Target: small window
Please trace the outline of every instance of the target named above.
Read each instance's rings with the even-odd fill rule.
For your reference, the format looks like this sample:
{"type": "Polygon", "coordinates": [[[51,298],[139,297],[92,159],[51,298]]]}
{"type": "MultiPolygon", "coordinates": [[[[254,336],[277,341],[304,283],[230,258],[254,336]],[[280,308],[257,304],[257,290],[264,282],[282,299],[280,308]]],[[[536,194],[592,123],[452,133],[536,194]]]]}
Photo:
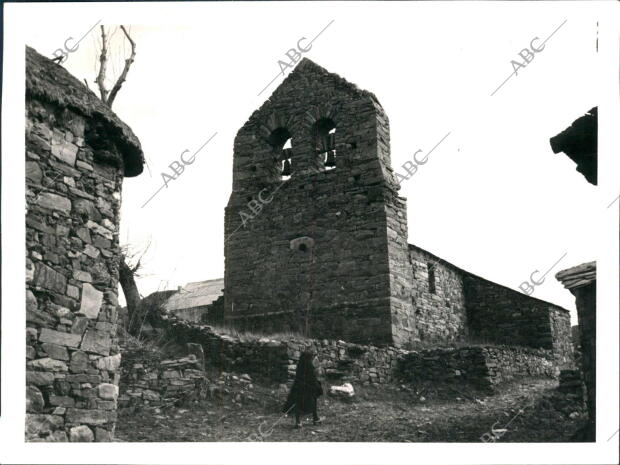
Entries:
{"type": "Polygon", "coordinates": [[[316,122],[314,132],[316,149],[319,165],[323,167],[324,170],[331,170],[336,168],[337,164],[336,157],[336,127],[334,122],[328,118],[321,118],[316,122]]]}
{"type": "Polygon", "coordinates": [[[436,263],[428,263],[427,266],[428,270],[428,274],[429,292],[433,294],[436,294],[435,270],[434,268],[435,264],[436,263]]]}

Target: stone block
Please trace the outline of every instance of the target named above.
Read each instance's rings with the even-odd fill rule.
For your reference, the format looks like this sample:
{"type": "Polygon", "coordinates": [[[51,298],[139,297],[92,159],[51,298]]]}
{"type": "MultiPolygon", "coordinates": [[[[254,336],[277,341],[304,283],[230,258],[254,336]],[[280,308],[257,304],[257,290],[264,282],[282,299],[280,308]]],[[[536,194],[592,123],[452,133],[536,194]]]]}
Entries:
{"type": "Polygon", "coordinates": [[[63,427],[64,421],[62,417],[57,415],[37,414],[26,414],[26,435],[31,437],[39,435],[48,434],[63,427]]]}
{"type": "Polygon", "coordinates": [[[73,273],[73,277],[78,281],[80,281],[88,283],[92,282],[92,279],[91,274],[85,271],[79,270],[74,270],[73,273]]]}
{"type": "Polygon", "coordinates": [[[75,404],[75,399],[71,397],[67,396],[62,396],[50,395],[49,398],[49,404],[53,406],[57,406],[66,408],[67,407],[73,407],[75,404]]]}
{"type": "Polygon", "coordinates": [[[92,330],[87,330],[83,338],[82,343],[80,348],[87,352],[108,356],[111,342],[110,337],[108,333],[96,330],[90,329],[92,330]]]}
{"type": "Polygon", "coordinates": [[[101,399],[108,400],[116,400],[118,396],[118,387],[113,384],[107,383],[102,383],[97,387],[98,391],[98,394],[101,399]]]}
{"type": "Polygon", "coordinates": [[[41,347],[49,357],[58,360],[66,361],[69,360],[69,355],[67,349],[63,346],[58,345],[50,343],[42,343],[41,347]]]}
{"type": "Polygon", "coordinates": [[[64,372],[68,370],[67,366],[64,362],[56,360],[49,358],[42,358],[27,362],[27,367],[32,370],[38,371],[57,372],[64,372]]]}
{"type": "Polygon", "coordinates": [[[82,295],[79,313],[84,315],[89,318],[94,319],[98,317],[103,299],[103,293],[95,288],[90,283],[85,283],[82,288],[82,295]]]}
{"type": "Polygon", "coordinates": [[[71,201],[67,197],[49,192],[43,192],[38,195],[35,203],[44,208],[62,212],[69,215],[71,211],[71,201]]]}
{"type": "Polygon", "coordinates": [[[78,150],[78,148],[75,144],[64,141],[59,141],[51,146],[51,153],[56,157],[71,166],[74,166],[78,150]]]}
{"type": "Polygon", "coordinates": [[[85,317],[76,317],[73,322],[71,328],[71,333],[76,334],[81,336],[84,332],[87,327],[90,320],[89,318],[85,317]]]}
{"type": "Polygon", "coordinates": [[[66,295],[70,297],[75,299],[79,299],[80,296],[78,287],[72,285],[68,285],[66,295]]]}
{"type": "Polygon", "coordinates": [[[110,372],[115,372],[119,369],[121,362],[121,353],[115,355],[101,358],[97,360],[97,368],[101,370],[106,370],[110,372]]]}
{"type": "Polygon", "coordinates": [[[116,412],[111,411],[107,411],[87,409],[68,408],[65,419],[67,423],[74,424],[100,425],[116,421],[116,412]]]}
{"type": "Polygon", "coordinates": [[[81,335],[61,332],[47,328],[43,328],[39,337],[39,342],[44,343],[50,343],[62,346],[76,348],[80,345],[81,339],[81,335]]]}
{"type": "Polygon", "coordinates": [[[26,179],[36,184],[40,184],[42,179],[43,175],[41,168],[39,167],[39,163],[31,161],[27,161],[26,164],[26,179]]]}
{"type": "Polygon", "coordinates": [[[26,381],[27,385],[44,386],[48,386],[53,384],[55,378],[53,373],[49,372],[27,371],[26,374],[26,381]]]}
{"type": "Polygon", "coordinates": [[[89,365],[89,359],[87,354],[81,351],[76,351],[72,354],[69,368],[71,373],[82,373],[86,371],[89,365]]]}
{"type": "Polygon", "coordinates": [[[97,427],[96,429],[95,427],[95,432],[96,442],[112,442],[113,438],[113,436],[111,432],[105,429],[97,427]]]}
{"type": "Polygon", "coordinates": [[[35,267],[34,284],[36,286],[64,294],[67,285],[66,278],[64,275],[56,271],[50,267],[42,263],[37,263],[35,267]]]}
{"type": "Polygon", "coordinates": [[[77,426],[70,429],[69,434],[69,438],[71,442],[94,442],[94,435],[91,429],[88,426],[82,425],[81,426],[77,426]]]}
{"type": "Polygon", "coordinates": [[[31,385],[26,387],[26,411],[30,413],[34,412],[38,412],[42,411],[45,404],[41,391],[36,387],[31,385]]]}

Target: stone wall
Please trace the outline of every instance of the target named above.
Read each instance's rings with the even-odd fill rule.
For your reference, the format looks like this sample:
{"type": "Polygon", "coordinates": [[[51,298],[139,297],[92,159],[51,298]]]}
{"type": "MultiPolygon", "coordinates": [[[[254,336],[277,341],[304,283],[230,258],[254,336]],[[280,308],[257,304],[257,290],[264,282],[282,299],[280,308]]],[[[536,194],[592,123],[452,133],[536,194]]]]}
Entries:
{"type": "Polygon", "coordinates": [[[231,336],[216,332],[210,326],[198,325],[169,316],[165,316],[162,321],[167,335],[177,342],[190,342],[202,345],[207,362],[223,370],[250,374],[257,379],[281,383],[285,383],[293,379],[297,361],[302,350],[312,350],[317,356],[317,368],[320,375],[333,382],[346,381],[362,384],[391,382],[397,375],[398,359],[407,352],[394,347],[378,347],[325,339],[319,340],[291,337],[281,340],[272,339],[267,337],[250,339],[242,336],[231,336]]]}
{"type": "Polygon", "coordinates": [[[81,83],[62,68],[27,48],[26,90],[26,249],[26,282],[27,404],[26,439],[32,441],[109,441],[113,436],[116,414],[120,358],[116,340],[118,269],[119,258],[118,233],[122,177],[139,174],[142,168],[142,154],[139,143],[127,127],[81,83]]]}
{"type": "Polygon", "coordinates": [[[309,350],[316,354],[318,374],[328,382],[335,384],[349,382],[355,385],[380,384],[395,382],[402,379],[413,382],[464,383],[482,389],[493,389],[502,383],[521,377],[556,377],[559,371],[551,350],[501,346],[472,346],[414,351],[408,351],[392,347],[379,347],[332,340],[320,340],[292,337],[282,340],[263,338],[251,340],[219,334],[209,326],[193,324],[167,316],[164,320],[168,335],[180,342],[200,343],[204,349],[205,360],[223,370],[250,374],[255,378],[284,384],[293,380],[298,359],[303,350],[309,350]]]}
{"type": "Polygon", "coordinates": [[[572,346],[570,342],[570,313],[562,308],[468,273],[463,273],[463,282],[467,307],[469,334],[474,340],[484,342],[553,350],[560,364],[568,365],[572,363],[572,346]]]}
{"type": "Polygon", "coordinates": [[[121,367],[119,408],[142,406],[164,406],[195,398],[206,391],[206,378],[204,368],[204,359],[192,354],[182,358],[166,359],[162,354],[151,347],[145,348],[134,348],[123,350],[123,357],[121,367]]]}
{"type": "Polygon", "coordinates": [[[485,391],[492,391],[501,384],[516,378],[529,377],[556,377],[558,372],[552,352],[548,350],[539,350],[523,348],[488,346],[474,346],[470,347],[437,349],[410,352],[403,357],[401,367],[404,378],[413,383],[428,383],[459,386],[464,386],[485,391]]]}
{"type": "Polygon", "coordinates": [[[225,320],[238,328],[256,331],[294,331],[314,336],[377,344],[401,343],[407,330],[412,332],[410,302],[406,289],[411,273],[407,265],[405,204],[397,195],[397,187],[389,167],[389,132],[387,118],[374,96],[304,59],[239,131],[234,144],[233,189],[225,214],[225,320]],[[335,168],[329,170],[321,153],[325,142],[335,154],[335,168]],[[291,178],[285,181],[281,175],[284,159],[291,165],[291,178]],[[283,148],[290,136],[292,149],[283,148]],[[329,136],[325,131],[335,128],[335,135],[329,136]],[[395,336],[393,325],[403,329],[395,336]]]}
{"type": "Polygon", "coordinates": [[[441,341],[464,340],[467,335],[467,314],[463,282],[463,273],[457,268],[428,252],[409,244],[409,252],[413,275],[412,299],[415,310],[415,324],[417,336],[421,341],[441,341]]]}

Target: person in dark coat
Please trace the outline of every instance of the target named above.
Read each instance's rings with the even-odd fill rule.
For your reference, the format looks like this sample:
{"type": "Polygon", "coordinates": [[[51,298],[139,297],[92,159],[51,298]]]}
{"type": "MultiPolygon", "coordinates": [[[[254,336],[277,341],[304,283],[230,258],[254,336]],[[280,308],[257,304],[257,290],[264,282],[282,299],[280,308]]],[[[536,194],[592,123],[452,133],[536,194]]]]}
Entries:
{"type": "Polygon", "coordinates": [[[313,423],[316,425],[323,420],[317,415],[317,398],[323,394],[322,386],[317,377],[315,368],[313,364],[314,354],[307,351],[301,354],[297,367],[295,379],[282,412],[289,414],[295,413],[296,428],[301,428],[301,416],[312,413],[313,417],[313,423]]]}

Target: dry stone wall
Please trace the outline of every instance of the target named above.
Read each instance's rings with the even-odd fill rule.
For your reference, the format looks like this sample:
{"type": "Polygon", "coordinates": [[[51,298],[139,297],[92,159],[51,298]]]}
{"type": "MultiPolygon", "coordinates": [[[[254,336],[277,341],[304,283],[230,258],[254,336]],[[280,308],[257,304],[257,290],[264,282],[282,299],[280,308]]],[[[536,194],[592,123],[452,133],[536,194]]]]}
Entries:
{"type": "Polygon", "coordinates": [[[414,351],[409,351],[390,346],[382,347],[350,343],[339,340],[321,340],[291,337],[283,340],[276,340],[265,337],[255,340],[246,340],[217,333],[210,326],[196,325],[168,316],[163,321],[169,335],[181,342],[200,343],[204,349],[206,361],[226,371],[251,374],[253,378],[280,383],[292,382],[298,360],[303,350],[309,350],[316,355],[318,374],[328,382],[335,384],[349,382],[355,385],[382,384],[405,380],[409,382],[464,383],[480,389],[492,390],[502,383],[521,377],[556,377],[560,371],[551,350],[501,346],[468,346],[460,348],[443,348],[414,351]]]}
{"type": "MultiPolygon", "coordinates": [[[[119,408],[146,406],[167,406],[195,398],[205,391],[207,383],[204,368],[204,358],[194,353],[181,358],[167,359],[159,352],[150,347],[143,348],[139,347],[124,349],[121,367],[119,408]]],[[[202,349],[198,352],[202,353],[202,349]]]]}
{"type": "Polygon", "coordinates": [[[424,383],[445,384],[457,386],[466,386],[484,391],[492,391],[499,385],[519,377],[557,377],[558,371],[551,351],[522,348],[487,346],[475,346],[471,347],[436,349],[410,352],[403,357],[401,368],[404,378],[413,383],[424,383]]]}
{"type": "Polygon", "coordinates": [[[464,272],[463,277],[464,288],[467,305],[469,331],[470,337],[485,342],[552,350],[559,364],[569,366],[573,363],[570,329],[570,313],[562,308],[464,272]]]}
{"type": "Polygon", "coordinates": [[[118,232],[122,181],[124,176],[138,174],[142,166],[142,156],[137,139],[93,94],[61,67],[28,48],[27,52],[26,139],[26,284],[27,404],[26,439],[32,441],[110,441],[114,432],[121,356],[116,343],[117,296],[119,255],[118,232]]]}

